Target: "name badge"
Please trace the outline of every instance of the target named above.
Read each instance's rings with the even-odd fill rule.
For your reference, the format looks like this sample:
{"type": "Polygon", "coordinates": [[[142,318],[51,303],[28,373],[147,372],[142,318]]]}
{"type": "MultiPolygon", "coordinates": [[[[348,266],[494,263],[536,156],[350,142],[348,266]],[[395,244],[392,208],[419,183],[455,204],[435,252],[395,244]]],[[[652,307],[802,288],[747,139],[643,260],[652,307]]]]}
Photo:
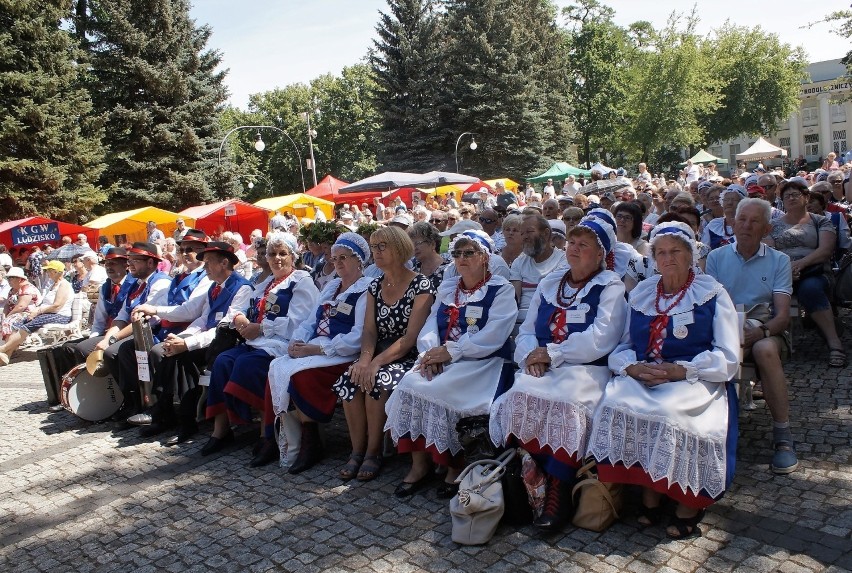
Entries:
{"type": "Polygon", "coordinates": [[[353,307],[349,304],[340,302],[336,307],[337,311],[343,314],[348,315],[352,312],[353,307]]]}
{"type": "Polygon", "coordinates": [[[675,328],[689,325],[694,323],[694,316],[692,311],[676,314],[672,316],[673,323],[673,327],[675,328]]]}
{"type": "Polygon", "coordinates": [[[566,319],[566,323],[574,324],[581,323],[585,323],[586,319],[586,312],[577,309],[571,310],[566,310],[565,315],[566,319]]]}
{"type": "Polygon", "coordinates": [[[222,312],[217,312],[215,315],[215,319],[217,322],[221,321],[224,317],[224,313],[222,312]]]}
{"type": "Polygon", "coordinates": [[[482,318],[483,314],[483,308],[479,306],[468,306],[465,313],[465,317],[477,319],[482,318]]]}
{"type": "Polygon", "coordinates": [[[277,299],[277,294],[273,293],[270,293],[267,297],[267,302],[269,305],[273,305],[276,303],[277,299]]]}

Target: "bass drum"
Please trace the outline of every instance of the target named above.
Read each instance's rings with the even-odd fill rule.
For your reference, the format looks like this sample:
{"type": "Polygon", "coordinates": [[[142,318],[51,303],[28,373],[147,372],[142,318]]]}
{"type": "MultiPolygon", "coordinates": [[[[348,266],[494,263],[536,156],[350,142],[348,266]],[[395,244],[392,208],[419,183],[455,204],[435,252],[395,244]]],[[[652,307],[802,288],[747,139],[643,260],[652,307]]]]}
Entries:
{"type": "Polygon", "coordinates": [[[123,393],[111,375],[100,377],[93,376],[87,371],[85,362],[75,367],[63,376],[60,394],[61,403],[68,411],[85,420],[95,422],[105,420],[117,412],[123,403],[124,399],[123,393]]]}

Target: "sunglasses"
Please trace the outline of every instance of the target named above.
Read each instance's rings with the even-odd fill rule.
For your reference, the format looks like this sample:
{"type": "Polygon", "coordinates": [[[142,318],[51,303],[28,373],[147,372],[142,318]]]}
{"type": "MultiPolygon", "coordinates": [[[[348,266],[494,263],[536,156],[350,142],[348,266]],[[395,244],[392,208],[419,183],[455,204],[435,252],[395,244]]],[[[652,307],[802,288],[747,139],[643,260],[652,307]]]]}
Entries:
{"type": "Polygon", "coordinates": [[[569,217],[562,217],[563,222],[576,222],[581,220],[582,218],[581,216],[573,217],[567,216],[569,217]]]}
{"type": "Polygon", "coordinates": [[[457,217],[449,216],[447,218],[448,221],[457,221],[458,219],[457,217]]]}
{"type": "Polygon", "coordinates": [[[455,250],[451,252],[452,259],[457,259],[462,257],[468,259],[473,257],[479,253],[475,250],[465,250],[463,251],[459,250],[455,250]]]}
{"type": "Polygon", "coordinates": [[[496,219],[486,218],[488,217],[481,217],[480,215],[479,220],[481,223],[490,224],[496,223],[496,219]]]}

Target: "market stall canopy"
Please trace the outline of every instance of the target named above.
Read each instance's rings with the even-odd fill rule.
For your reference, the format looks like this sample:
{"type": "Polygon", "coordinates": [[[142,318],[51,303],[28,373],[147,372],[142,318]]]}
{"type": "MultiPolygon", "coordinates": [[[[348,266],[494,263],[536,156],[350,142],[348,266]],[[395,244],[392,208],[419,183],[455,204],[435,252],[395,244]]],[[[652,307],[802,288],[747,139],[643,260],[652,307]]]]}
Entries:
{"type": "Polygon", "coordinates": [[[330,175],[326,175],[316,186],[306,191],[305,194],[334,202],[334,197],[339,194],[340,187],[341,188],[348,185],[348,182],[337,179],[330,175]]]}
{"type": "Polygon", "coordinates": [[[499,179],[494,179],[484,180],[483,183],[487,184],[490,188],[494,189],[498,182],[503,182],[505,189],[515,192],[517,191],[520,185],[516,182],[508,178],[501,178],[499,179]]]}
{"type": "Polygon", "coordinates": [[[270,217],[274,215],[274,211],[284,212],[288,212],[293,214],[300,219],[304,217],[314,219],[317,210],[322,211],[328,220],[333,218],[335,202],[311,196],[304,193],[295,194],[268,198],[257,201],[254,205],[270,210],[270,217]]]}
{"type": "Polygon", "coordinates": [[[112,243],[121,242],[147,241],[147,221],[154,221],[167,238],[171,236],[176,228],[176,219],[183,219],[187,228],[193,228],[196,219],[173,212],[150,206],[127,211],[108,214],[98,218],[88,224],[89,226],[100,230],[100,234],[108,237],[112,243]]]}
{"type": "MultiPolygon", "coordinates": [[[[704,164],[708,163],[723,164],[727,164],[729,160],[722,158],[717,157],[702,149],[692,157],[690,159],[693,164],[704,164]]],[[[685,166],[687,162],[684,162],[679,164],[681,166],[685,166]]]]}
{"type": "Polygon", "coordinates": [[[403,187],[439,187],[445,185],[457,183],[468,184],[479,182],[479,178],[448,172],[434,171],[422,174],[403,172],[383,172],[350,184],[340,189],[341,194],[347,194],[355,191],[374,190],[380,190],[387,191],[403,187]]]}
{"type": "Polygon", "coordinates": [[[245,241],[254,229],[260,229],[265,235],[268,230],[269,210],[235,199],[215,203],[187,208],[179,214],[185,217],[189,217],[195,219],[195,226],[211,236],[220,234],[224,231],[239,232],[245,241]]]}
{"type": "Polygon", "coordinates": [[[599,162],[597,162],[589,168],[589,172],[593,171],[597,171],[604,174],[608,174],[610,171],[614,171],[615,169],[606,166],[599,162]]]}
{"type": "Polygon", "coordinates": [[[736,155],[736,160],[749,161],[757,161],[777,157],[787,157],[787,151],[772,144],[761,136],[752,146],[742,153],[736,155]]]}
{"type": "Polygon", "coordinates": [[[38,216],[34,216],[22,219],[0,223],[0,242],[10,248],[49,244],[57,247],[61,242],[62,237],[68,235],[74,240],[79,233],[84,233],[90,246],[96,247],[98,243],[99,231],[93,228],[50,219],[38,216]]]}
{"type": "Polygon", "coordinates": [[[539,183],[547,181],[548,179],[563,180],[570,175],[575,176],[589,177],[592,171],[583,170],[573,166],[565,162],[557,162],[551,166],[548,170],[541,174],[527,179],[528,182],[535,183],[539,183]]]}

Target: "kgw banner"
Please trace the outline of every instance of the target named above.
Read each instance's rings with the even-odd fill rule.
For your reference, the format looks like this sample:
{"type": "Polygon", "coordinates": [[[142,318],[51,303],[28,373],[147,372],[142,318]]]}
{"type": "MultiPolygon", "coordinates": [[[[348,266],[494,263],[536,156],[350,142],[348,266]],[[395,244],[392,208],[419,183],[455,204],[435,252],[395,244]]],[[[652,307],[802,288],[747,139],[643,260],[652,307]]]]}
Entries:
{"type": "Polygon", "coordinates": [[[42,223],[44,224],[25,225],[12,228],[11,230],[12,246],[27,245],[54,242],[60,241],[61,237],[59,230],[58,223],[42,223]]]}

